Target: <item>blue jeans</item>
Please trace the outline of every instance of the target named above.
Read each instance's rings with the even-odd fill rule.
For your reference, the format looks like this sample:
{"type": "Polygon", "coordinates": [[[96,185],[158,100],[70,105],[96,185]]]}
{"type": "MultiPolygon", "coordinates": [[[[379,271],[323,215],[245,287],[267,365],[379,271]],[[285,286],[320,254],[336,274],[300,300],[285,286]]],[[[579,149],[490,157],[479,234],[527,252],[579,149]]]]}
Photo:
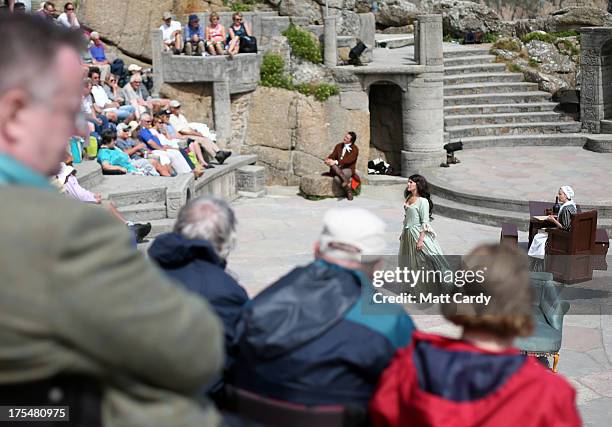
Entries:
{"type": "Polygon", "coordinates": [[[135,112],[135,108],[131,105],[124,105],[117,108],[109,109],[109,111],[116,113],[119,121],[123,121],[128,117],[135,112]]]}

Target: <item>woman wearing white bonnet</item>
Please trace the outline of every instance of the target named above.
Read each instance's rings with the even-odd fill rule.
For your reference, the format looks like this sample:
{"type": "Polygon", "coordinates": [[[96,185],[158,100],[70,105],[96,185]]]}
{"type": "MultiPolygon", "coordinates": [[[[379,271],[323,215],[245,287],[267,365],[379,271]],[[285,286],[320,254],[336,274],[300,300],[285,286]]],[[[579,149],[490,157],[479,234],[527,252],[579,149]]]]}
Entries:
{"type": "MultiPolygon", "coordinates": [[[[555,224],[556,227],[568,231],[571,229],[571,217],[578,212],[574,200],[574,192],[572,188],[566,185],[561,187],[558,192],[558,198],[560,203],[562,203],[557,218],[553,215],[548,216],[549,221],[555,224]]],[[[544,259],[545,253],[545,248],[548,235],[546,232],[541,232],[535,236],[529,250],[528,255],[537,258],[544,259]]]]}

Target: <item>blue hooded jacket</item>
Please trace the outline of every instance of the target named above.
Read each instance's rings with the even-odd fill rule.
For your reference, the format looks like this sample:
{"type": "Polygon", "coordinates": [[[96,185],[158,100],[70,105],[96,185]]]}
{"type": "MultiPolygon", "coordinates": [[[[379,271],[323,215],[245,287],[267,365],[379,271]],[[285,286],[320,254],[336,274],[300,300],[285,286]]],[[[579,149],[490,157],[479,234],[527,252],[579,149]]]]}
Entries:
{"type": "Polygon", "coordinates": [[[295,269],[265,290],[245,305],[238,327],[237,358],[233,368],[233,381],[236,386],[268,397],[308,405],[353,404],[365,406],[372,393],[380,375],[389,363],[396,349],[406,345],[410,340],[414,326],[410,317],[400,310],[396,315],[365,315],[362,311],[361,286],[370,286],[365,276],[361,273],[319,260],[295,269]]]}
{"type": "Polygon", "coordinates": [[[243,306],[249,299],[245,290],[230,276],[224,271],[225,262],[219,258],[209,242],[205,240],[188,239],[176,233],[167,233],[157,237],[149,249],[149,256],[171,277],[177,280],[189,290],[203,297],[209,302],[216,313],[222,320],[224,327],[226,344],[234,341],[236,324],[243,306]]]}

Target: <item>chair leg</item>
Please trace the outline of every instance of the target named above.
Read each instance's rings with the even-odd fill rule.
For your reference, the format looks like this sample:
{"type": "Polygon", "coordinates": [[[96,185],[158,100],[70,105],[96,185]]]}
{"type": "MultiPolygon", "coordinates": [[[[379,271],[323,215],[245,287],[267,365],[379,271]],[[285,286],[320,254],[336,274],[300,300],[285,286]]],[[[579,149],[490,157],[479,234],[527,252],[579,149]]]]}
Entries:
{"type": "Polygon", "coordinates": [[[560,354],[556,353],[553,356],[553,365],[552,369],[553,373],[557,373],[558,369],[559,355],[560,354]]]}

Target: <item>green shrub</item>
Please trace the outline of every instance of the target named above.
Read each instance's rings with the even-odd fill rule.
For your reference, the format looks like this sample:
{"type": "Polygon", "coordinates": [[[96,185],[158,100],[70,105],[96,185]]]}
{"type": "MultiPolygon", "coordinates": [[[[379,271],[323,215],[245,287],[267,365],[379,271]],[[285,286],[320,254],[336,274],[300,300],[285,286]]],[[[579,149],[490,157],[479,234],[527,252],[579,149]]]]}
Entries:
{"type": "Polygon", "coordinates": [[[273,87],[277,87],[292,90],[293,86],[290,76],[284,75],[284,61],[281,55],[269,52],[264,55],[260,70],[260,78],[262,86],[273,87]]]}
{"type": "Polygon", "coordinates": [[[316,88],[314,92],[314,97],[318,100],[322,102],[326,100],[331,96],[339,94],[339,88],[335,85],[324,83],[320,83],[316,88]]]}
{"type": "Polygon", "coordinates": [[[530,58],[528,63],[529,65],[530,66],[536,68],[540,65],[539,61],[533,58],[530,58]]]}
{"type": "Polygon", "coordinates": [[[509,38],[504,38],[496,41],[494,45],[494,48],[499,50],[503,50],[516,52],[520,52],[522,49],[521,43],[517,40],[509,38]]]}
{"type": "Polygon", "coordinates": [[[572,37],[581,35],[578,31],[574,30],[565,30],[567,31],[563,31],[548,33],[551,35],[557,38],[572,37]]]}
{"type": "Polygon", "coordinates": [[[520,65],[513,63],[512,63],[508,65],[508,70],[511,72],[522,72],[522,68],[520,65]]]}
{"type": "Polygon", "coordinates": [[[491,33],[487,33],[484,35],[483,42],[486,43],[496,43],[500,37],[500,35],[499,34],[491,33]]]}
{"type": "Polygon", "coordinates": [[[292,54],[297,57],[304,59],[313,63],[321,63],[322,61],[321,46],[318,40],[308,31],[293,24],[291,24],[282,34],[286,37],[291,48],[292,54]]]}
{"type": "Polygon", "coordinates": [[[252,10],[252,6],[248,4],[242,3],[233,3],[231,7],[231,10],[234,12],[248,12],[252,10]]]}
{"type": "Polygon", "coordinates": [[[546,33],[536,32],[532,32],[522,37],[521,39],[523,43],[527,43],[533,40],[537,40],[548,43],[553,43],[556,41],[556,37],[554,35],[546,33]]]}

